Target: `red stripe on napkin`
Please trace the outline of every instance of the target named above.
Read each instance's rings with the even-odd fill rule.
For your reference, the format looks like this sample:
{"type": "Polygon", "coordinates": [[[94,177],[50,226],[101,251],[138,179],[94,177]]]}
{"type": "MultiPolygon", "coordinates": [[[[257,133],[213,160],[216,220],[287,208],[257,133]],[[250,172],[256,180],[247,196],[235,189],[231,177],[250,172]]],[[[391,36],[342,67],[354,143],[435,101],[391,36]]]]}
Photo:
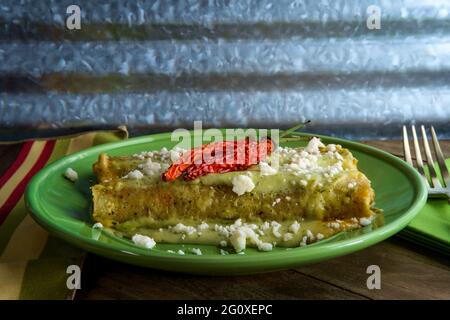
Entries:
{"type": "Polygon", "coordinates": [[[14,162],[7,170],[0,179],[0,189],[2,188],[9,179],[19,168],[23,163],[31,149],[33,142],[29,141],[29,142],[24,143],[15,161],[14,162]]]}
{"type": "Polygon", "coordinates": [[[47,141],[38,159],[30,170],[21,182],[16,186],[14,190],[4,204],[0,209],[0,225],[4,222],[7,217],[9,213],[15,206],[22,196],[29,181],[38,171],[44,167],[51,155],[55,145],[55,140],[50,140],[52,141],[47,141]]]}

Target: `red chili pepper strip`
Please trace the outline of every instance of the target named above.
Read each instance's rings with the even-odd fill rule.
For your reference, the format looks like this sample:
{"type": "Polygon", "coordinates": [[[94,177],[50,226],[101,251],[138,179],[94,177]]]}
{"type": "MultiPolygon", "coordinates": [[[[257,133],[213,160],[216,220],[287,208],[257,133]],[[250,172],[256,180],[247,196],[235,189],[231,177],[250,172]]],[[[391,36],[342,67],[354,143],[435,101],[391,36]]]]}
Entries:
{"type": "Polygon", "coordinates": [[[164,173],[162,177],[164,181],[172,181],[183,175],[184,180],[193,180],[201,176],[211,173],[221,173],[246,170],[251,166],[258,163],[272,153],[274,145],[270,139],[259,141],[250,141],[248,138],[240,141],[232,141],[216,142],[204,145],[186,152],[180,159],[170,166],[168,170],[164,173]],[[211,163],[205,162],[206,159],[215,161],[211,163]]]}

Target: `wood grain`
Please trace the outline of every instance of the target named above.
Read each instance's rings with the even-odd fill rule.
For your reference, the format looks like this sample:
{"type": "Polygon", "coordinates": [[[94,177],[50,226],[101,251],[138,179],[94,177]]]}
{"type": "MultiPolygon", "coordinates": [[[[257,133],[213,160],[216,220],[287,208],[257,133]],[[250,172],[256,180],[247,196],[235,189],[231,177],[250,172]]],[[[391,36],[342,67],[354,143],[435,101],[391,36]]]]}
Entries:
{"type": "Polygon", "coordinates": [[[430,255],[426,255],[414,252],[414,248],[404,247],[401,242],[394,238],[376,245],[346,256],[309,266],[298,268],[299,272],[324,281],[331,284],[372,299],[450,299],[450,260],[430,255]],[[368,275],[366,270],[369,265],[378,265],[381,270],[381,290],[369,290],[366,285],[368,275]]]}
{"type": "Polygon", "coordinates": [[[338,287],[293,270],[247,276],[234,276],[220,277],[187,275],[154,270],[137,267],[115,262],[95,256],[90,256],[85,264],[82,288],[77,294],[77,299],[321,299],[325,298],[332,299],[364,299],[361,295],[353,293],[338,287]]]}

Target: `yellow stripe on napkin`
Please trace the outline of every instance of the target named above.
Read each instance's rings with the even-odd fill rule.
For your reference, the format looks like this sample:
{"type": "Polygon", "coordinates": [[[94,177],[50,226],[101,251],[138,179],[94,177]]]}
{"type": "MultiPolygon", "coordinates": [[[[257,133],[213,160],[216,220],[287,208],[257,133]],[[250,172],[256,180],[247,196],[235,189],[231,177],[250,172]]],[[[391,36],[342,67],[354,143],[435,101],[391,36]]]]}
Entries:
{"type": "MultiPolygon", "coordinates": [[[[85,253],[52,237],[33,220],[26,210],[23,195],[0,227],[0,299],[40,299],[44,298],[57,299],[73,298],[73,291],[65,288],[66,270],[67,266],[72,263],[83,264],[85,253]]],[[[102,136],[102,142],[112,141],[126,137],[121,130],[117,134],[92,132],[68,139],[61,139],[57,141],[48,163],[58,159],[65,155],[85,149],[97,143],[97,134],[102,136]]],[[[35,141],[26,159],[0,190],[0,205],[5,202],[17,186],[24,178],[39,158],[45,145],[45,141],[35,141]]]]}

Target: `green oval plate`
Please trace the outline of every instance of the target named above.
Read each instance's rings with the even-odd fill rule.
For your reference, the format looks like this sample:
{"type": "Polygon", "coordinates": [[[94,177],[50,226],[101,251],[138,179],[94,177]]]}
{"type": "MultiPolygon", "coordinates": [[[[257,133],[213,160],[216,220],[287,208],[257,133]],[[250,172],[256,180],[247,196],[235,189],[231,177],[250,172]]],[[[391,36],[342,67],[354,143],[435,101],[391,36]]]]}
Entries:
{"type": "MultiPolygon", "coordinates": [[[[49,165],[35,175],[26,190],[26,202],[35,220],[50,232],[79,247],[99,255],[124,262],[141,266],[187,273],[219,275],[258,273],[289,268],[308,263],[312,263],[350,253],[364,248],[386,239],[402,229],[409,223],[424,205],[427,197],[426,186],[417,172],[403,161],[383,151],[362,144],[335,138],[320,136],[324,142],[340,144],[349,149],[359,161],[359,167],[371,181],[376,194],[376,206],[384,210],[384,224],[380,227],[368,226],[358,230],[340,233],[331,238],[304,247],[292,248],[275,248],[270,252],[259,252],[254,249],[246,249],[245,254],[237,254],[221,255],[218,247],[205,245],[158,244],[150,250],[135,246],[131,241],[119,238],[107,232],[92,228],[90,186],[95,180],[91,167],[101,151],[114,155],[127,155],[146,150],[158,150],[164,147],[171,148],[177,143],[170,140],[170,133],[162,133],[96,146],[68,156],[49,165]],[[62,176],[67,167],[71,167],[79,173],[79,180],[74,185],[62,176]],[[183,249],[187,252],[194,247],[202,249],[203,255],[199,256],[187,253],[183,256],[166,251],[183,249]]],[[[305,142],[288,142],[285,146],[301,146],[305,142]]]]}

